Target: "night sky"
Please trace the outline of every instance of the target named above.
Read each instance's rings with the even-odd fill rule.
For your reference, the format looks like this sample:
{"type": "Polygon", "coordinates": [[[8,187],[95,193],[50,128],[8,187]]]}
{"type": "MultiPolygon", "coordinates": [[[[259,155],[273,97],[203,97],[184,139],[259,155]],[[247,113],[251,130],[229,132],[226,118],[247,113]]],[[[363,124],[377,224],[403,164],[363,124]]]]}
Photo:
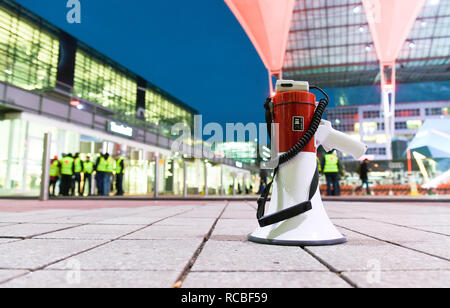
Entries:
{"type": "Polygon", "coordinates": [[[17,0],[15,1],[109,57],[195,108],[204,116],[204,122],[218,122],[223,125],[229,122],[257,123],[264,122],[264,114],[263,103],[269,91],[267,72],[250,41],[223,0],[176,0],[172,1],[140,0],[81,0],[82,24],[69,24],[66,20],[67,9],[65,0],[17,0]]]}

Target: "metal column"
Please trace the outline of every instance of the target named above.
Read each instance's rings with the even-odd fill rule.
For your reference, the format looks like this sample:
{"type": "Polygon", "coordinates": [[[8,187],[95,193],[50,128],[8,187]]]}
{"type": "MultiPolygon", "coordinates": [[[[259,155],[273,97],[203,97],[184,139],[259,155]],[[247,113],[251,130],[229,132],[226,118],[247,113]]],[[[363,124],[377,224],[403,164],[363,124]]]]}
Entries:
{"type": "Polygon", "coordinates": [[[160,155],[159,153],[155,153],[155,178],[154,197],[157,198],[159,197],[159,163],[160,155]]]}
{"type": "Polygon", "coordinates": [[[43,156],[42,161],[42,169],[41,184],[40,201],[48,201],[49,199],[49,184],[50,162],[51,140],[51,134],[47,132],[44,136],[43,156]]]}
{"type": "Polygon", "coordinates": [[[208,163],[204,162],[204,180],[205,192],[205,196],[208,196],[209,195],[208,180],[208,163]]]}
{"type": "Polygon", "coordinates": [[[183,183],[183,196],[185,199],[188,195],[187,175],[187,161],[185,160],[183,160],[183,183]]]}
{"type": "Polygon", "coordinates": [[[384,112],[385,133],[387,138],[386,145],[386,155],[388,160],[393,160],[392,147],[392,141],[395,136],[395,119],[396,99],[395,101],[396,93],[395,89],[396,87],[396,71],[395,62],[393,63],[386,63],[382,64],[381,69],[381,86],[382,104],[384,112]]]}

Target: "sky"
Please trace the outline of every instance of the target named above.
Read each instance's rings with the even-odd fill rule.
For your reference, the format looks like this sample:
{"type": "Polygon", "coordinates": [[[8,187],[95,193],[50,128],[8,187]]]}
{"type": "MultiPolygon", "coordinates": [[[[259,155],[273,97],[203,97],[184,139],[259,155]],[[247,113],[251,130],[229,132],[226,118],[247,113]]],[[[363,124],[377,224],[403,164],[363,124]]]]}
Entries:
{"type": "Polygon", "coordinates": [[[81,24],[68,24],[66,17],[69,10],[66,6],[68,0],[14,0],[18,3],[102,53],[198,110],[203,116],[203,122],[217,122],[223,125],[227,123],[264,123],[263,104],[269,92],[267,72],[255,49],[239,24],[223,0],[157,0],[81,0],[81,24]]]}

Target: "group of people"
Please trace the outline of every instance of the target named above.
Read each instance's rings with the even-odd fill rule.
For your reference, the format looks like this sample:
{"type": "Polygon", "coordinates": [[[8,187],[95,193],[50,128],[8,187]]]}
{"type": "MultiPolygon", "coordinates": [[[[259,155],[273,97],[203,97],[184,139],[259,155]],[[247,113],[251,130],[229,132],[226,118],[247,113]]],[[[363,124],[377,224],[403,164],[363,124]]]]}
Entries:
{"type": "Polygon", "coordinates": [[[98,196],[109,196],[111,192],[111,179],[115,176],[116,195],[121,197],[124,193],[123,188],[123,179],[125,167],[123,158],[118,156],[114,159],[108,153],[102,154],[98,157],[95,164],[88,155],[84,161],[80,157],[80,153],[74,155],[70,154],[63,154],[61,159],[54,157],[50,163],[50,184],[49,191],[51,196],[56,196],[56,187],[59,180],[60,185],[59,188],[59,196],[75,196],[78,190],[78,196],[84,196],[86,187],[88,196],[92,196],[93,175],[95,180],[98,196]]]}
{"type": "MultiPolygon", "coordinates": [[[[325,175],[327,184],[327,196],[340,196],[341,192],[339,180],[340,180],[340,177],[344,175],[344,170],[341,164],[337,155],[336,151],[332,151],[323,156],[322,161],[317,158],[318,162],[319,172],[325,175]]],[[[369,196],[371,194],[369,186],[368,175],[369,171],[368,164],[368,159],[365,159],[361,164],[358,169],[359,176],[363,184],[355,190],[360,191],[366,186],[366,191],[369,196]]]]}

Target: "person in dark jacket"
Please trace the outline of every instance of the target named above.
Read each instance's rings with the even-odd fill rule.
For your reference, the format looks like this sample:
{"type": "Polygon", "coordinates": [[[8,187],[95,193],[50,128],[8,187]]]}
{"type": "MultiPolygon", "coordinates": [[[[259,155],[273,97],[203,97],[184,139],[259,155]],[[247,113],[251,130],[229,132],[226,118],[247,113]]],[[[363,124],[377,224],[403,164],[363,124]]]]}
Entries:
{"type": "Polygon", "coordinates": [[[368,165],[369,160],[367,159],[365,159],[361,164],[358,171],[359,171],[360,178],[362,182],[362,185],[356,189],[358,190],[356,191],[362,190],[366,185],[366,191],[369,196],[371,194],[369,186],[368,177],[369,170],[368,165]]]}
{"type": "Polygon", "coordinates": [[[340,162],[336,151],[331,151],[324,156],[321,162],[321,166],[323,166],[322,171],[324,175],[325,173],[327,184],[327,196],[340,196],[341,194],[340,185],[339,181],[340,177],[343,173],[343,168],[340,162]]]}
{"type": "Polygon", "coordinates": [[[124,160],[122,157],[118,156],[117,155],[115,159],[116,161],[116,166],[115,170],[116,178],[116,196],[123,196],[124,194],[123,186],[123,182],[125,166],[124,160]]]}
{"type": "Polygon", "coordinates": [[[79,197],[80,196],[82,196],[81,174],[83,171],[84,167],[84,163],[80,157],[80,153],[76,153],[74,157],[74,173],[72,183],[72,190],[71,192],[72,196],[75,196],[76,188],[77,188],[79,197]]]}

